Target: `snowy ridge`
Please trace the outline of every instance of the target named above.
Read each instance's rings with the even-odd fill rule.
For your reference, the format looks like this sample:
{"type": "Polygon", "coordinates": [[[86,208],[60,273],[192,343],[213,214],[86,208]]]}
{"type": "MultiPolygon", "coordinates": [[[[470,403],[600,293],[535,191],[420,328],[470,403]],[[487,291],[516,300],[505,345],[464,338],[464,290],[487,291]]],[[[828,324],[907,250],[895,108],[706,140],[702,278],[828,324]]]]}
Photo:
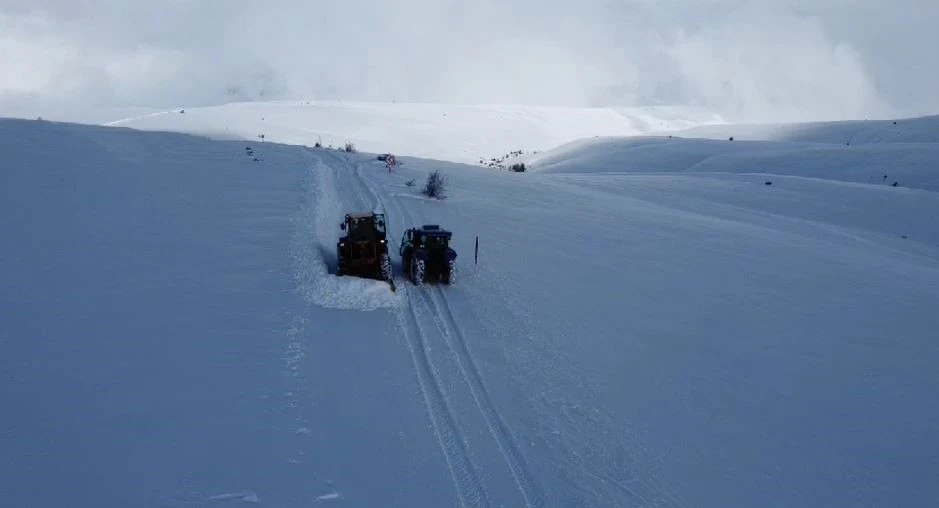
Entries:
{"type": "Polygon", "coordinates": [[[387,153],[475,164],[518,150],[529,152],[549,149],[565,142],[596,135],[631,135],[654,131],[676,130],[704,124],[724,123],[719,116],[692,108],[672,107],[625,108],[576,108],[494,105],[466,105],[313,101],[276,101],[270,102],[235,103],[208,107],[187,108],[146,114],[110,122],[106,125],[148,130],[188,132],[220,139],[238,139],[257,141],[262,133],[267,141],[310,146],[320,142],[325,146],[340,147],[352,142],[358,150],[374,153],[387,153]]]}
{"type": "Polygon", "coordinates": [[[682,137],[720,139],[727,139],[732,136],[738,140],[780,141],[850,145],[873,143],[939,143],[939,114],[919,117],[890,120],[861,120],[822,122],[767,124],[733,124],[696,126],[673,133],[682,137]]]}
{"type": "MultiPolygon", "coordinates": [[[[873,142],[848,145],[826,143],[724,140],[684,138],[676,136],[657,137],[609,137],[579,140],[526,159],[531,171],[547,173],[725,173],[796,176],[875,185],[898,186],[939,192],[939,174],[935,162],[939,157],[939,142],[873,142]]],[[[929,122],[922,122],[922,132],[939,131],[939,117],[932,117],[929,122]]]]}

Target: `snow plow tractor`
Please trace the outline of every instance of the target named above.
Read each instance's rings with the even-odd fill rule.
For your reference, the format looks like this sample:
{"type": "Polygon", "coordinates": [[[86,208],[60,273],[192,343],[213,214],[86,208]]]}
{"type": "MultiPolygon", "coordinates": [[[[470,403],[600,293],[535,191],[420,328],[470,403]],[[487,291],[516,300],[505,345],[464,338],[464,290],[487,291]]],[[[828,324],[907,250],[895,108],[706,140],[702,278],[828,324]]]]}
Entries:
{"type": "Polygon", "coordinates": [[[367,212],[346,214],[340,228],[345,231],[345,235],[340,238],[337,247],[337,258],[338,262],[337,276],[350,275],[387,281],[395,291],[391,264],[386,237],[385,219],[384,214],[367,212]]]}
{"type": "Polygon", "coordinates": [[[424,225],[420,228],[411,228],[404,233],[399,250],[406,275],[414,284],[419,285],[429,281],[438,281],[448,285],[455,283],[455,260],[458,254],[448,245],[453,233],[442,229],[437,225],[424,225]]]}

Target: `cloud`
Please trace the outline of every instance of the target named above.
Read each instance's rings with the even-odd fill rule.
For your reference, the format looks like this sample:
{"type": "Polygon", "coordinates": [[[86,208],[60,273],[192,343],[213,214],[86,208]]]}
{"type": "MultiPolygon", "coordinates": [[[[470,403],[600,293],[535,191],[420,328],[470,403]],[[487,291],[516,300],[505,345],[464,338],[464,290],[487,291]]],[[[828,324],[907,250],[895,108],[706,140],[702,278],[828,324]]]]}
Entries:
{"type": "Polygon", "coordinates": [[[285,98],[548,104],[572,106],[686,104],[709,108],[738,120],[783,120],[853,118],[939,112],[939,62],[931,54],[938,45],[939,3],[924,1],[771,0],[747,3],[713,0],[560,1],[552,0],[282,0],[266,4],[241,0],[139,2],[114,0],[35,0],[29,3],[0,0],[0,58],[11,63],[0,78],[0,114],[16,106],[38,107],[48,102],[169,107],[256,99],[285,98]]]}

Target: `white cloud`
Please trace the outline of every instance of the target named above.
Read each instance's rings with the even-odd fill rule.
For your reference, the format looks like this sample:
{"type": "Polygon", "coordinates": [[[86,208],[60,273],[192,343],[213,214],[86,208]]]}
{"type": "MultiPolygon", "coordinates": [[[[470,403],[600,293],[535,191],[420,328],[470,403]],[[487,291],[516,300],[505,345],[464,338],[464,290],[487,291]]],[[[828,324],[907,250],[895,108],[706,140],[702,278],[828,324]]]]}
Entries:
{"type": "Polygon", "coordinates": [[[746,3],[721,0],[561,1],[543,0],[276,0],[269,3],[228,0],[142,2],[113,0],[35,0],[29,3],[0,0],[0,55],[8,64],[0,79],[0,115],[14,104],[70,101],[94,104],[175,106],[257,98],[304,97],[378,100],[599,105],[696,104],[742,120],[783,120],[821,118],[860,118],[892,114],[939,113],[939,61],[931,54],[939,44],[939,2],[927,1],[768,0],[746,3]]]}

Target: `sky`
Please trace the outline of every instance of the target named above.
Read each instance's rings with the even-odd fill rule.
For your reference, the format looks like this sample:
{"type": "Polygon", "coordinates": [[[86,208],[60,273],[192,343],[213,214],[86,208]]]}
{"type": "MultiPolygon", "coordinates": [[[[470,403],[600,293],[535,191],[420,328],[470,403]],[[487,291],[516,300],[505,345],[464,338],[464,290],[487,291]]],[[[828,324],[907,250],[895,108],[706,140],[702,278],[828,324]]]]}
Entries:
{"type": "Polygon", "coordinates": [[[876,118],[939,113],[939,57],[939,2],[932,0],[737,0],[305,0],[166,0],[159,2],[120,0],[0,0],[0,58],[6,65],[0,77],[0,116],[68,106],[96,107],[139,106],[169,108],[246,100],[309,99],[585,106],[685,105],[708,109],[737,121],[783,121],[876,118]]]}

